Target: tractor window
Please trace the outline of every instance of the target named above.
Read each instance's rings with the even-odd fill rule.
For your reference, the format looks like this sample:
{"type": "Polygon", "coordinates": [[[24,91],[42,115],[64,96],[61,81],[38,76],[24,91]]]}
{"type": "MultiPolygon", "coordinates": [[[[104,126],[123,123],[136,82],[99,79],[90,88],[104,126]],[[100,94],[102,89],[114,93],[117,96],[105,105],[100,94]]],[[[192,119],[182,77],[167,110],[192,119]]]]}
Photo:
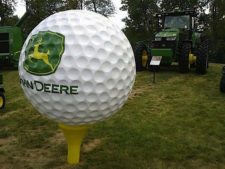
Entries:
{"type": "Polygon", "coordinates": [[[7,33],[0,33],[0,53],[9,53],[9,34],[7,33]]]}
{"type": "Polygon", "coordinates": [[[190,25],[190,16],[188,15],[184,15],[182,16],[167,16],[165,17],[164,28],[182,28],[189,29],[190,25]]]}

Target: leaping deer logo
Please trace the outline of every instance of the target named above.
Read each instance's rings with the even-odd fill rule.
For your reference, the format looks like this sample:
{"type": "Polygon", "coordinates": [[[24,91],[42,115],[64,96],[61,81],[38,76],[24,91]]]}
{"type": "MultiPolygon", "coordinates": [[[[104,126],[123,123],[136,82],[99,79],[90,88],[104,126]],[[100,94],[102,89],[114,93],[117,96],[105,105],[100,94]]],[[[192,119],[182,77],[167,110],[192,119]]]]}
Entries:
{"type": "Polygon", "coordinates": [[[65,39],[64,35],[61,34],[57,32],[45,31],[41,31],[31,36],[25,49],[25,59],[23,63],[23,66],[26,71],[31,74],[40,76],[47,75],[54,73],[57,69],[61,61],[61,58],[64,52],[65,39]]]}
{"type": "Polygon", "coordinates": [[[50,67],[53,71],[53,67],[52,65],[49,61],[49,56],[50,52],[48,49],[47,53],[39,52],[39,48],[42,43],[42,37],[41,37],[34,46],[34,51],[33,53],[28,55],[30,61],[32,62],[32,59],[42,60],[43,62],[50,66],[50,67]]]}

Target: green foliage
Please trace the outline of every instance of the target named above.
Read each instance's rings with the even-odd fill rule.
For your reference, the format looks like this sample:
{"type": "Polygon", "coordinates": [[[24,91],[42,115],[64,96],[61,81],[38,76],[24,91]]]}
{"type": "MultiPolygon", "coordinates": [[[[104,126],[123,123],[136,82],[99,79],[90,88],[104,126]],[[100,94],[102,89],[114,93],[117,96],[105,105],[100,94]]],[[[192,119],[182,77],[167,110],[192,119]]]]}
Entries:
{"type": "Polygon", "coordinates": [[[23,29],[26,35],[28,35],[30,31],[44,19],[54,13],[61,11],[73,9],[81,9],[85,8],[107,16],[113,14],[115,10],[111,0],[106,0],[102,1],[98,0],[70,0],[66,1],[62,0],[44,0],[46,1],[40,0],[26,0],[27,8],[29,9],[30,13],[28,18],[24,24],[23,29]]]}
{"type": "Polygon", "coordinates": [[[19,19],[17,15],[16,17],[14,14],[14,16],[7,18],[6,23],[3,25],[11,26],[15,26],[15,25],[19,19]]]}
{"type": "Polygon", "coordinates": [[[225,52],[224,48],[225,44],[225,16],[225,1],[221,0],[214,0],[210,5],[210,19],[211,17],[210,24],[210,37],[212,44],[211,42],[211,47],[212,59],[214,62],[225,63],[225,52]]]}
{"type": "Polygon", "coordinates": [[[159,9],[157,5],[157,0],[141,0],[143,1],[137,0],[123,0],[121,1],[122,5],[121,10],[127,10],[128,12],[128,17],[124,19],[125,23],[126,23],[126,27],[124,30],[125,33],[128,37],[131,42],[133,42],[139,40],[146,39],[152,37],[153,35],[154,29],[155,31],[154,17],[153,15],[158,12],[159,9]]]}
{"type": "Polygon", "coordinates": [[[209,4],[210,0],[159,0],[160,8],[161,6],[161,11],[169,11],[174,10],[175,7],[179,7],[179,9],[184,10],[189,8],[190,9],[196,8],[200,11],[198,12],[203,12],[207,6],[209,4]]]}
{"type": "Polygon", "coordinates": [[[184,0],[186,1],[182,0],[162,0],[160,6],[162,11],[170,11],[174,10],[175,7],[179,7],[179,9],[183,10],[181,9],[193,8],[196,4],[197,6],[197,0],[184,0]]]}
{"type": "Polygon", "coordinates": [[[15,0],[0,0],[0,26],[5,25],[11,25],[15,24],[15,23],[17,19],[18,18],[14,18],[13,13],[14,10],[15,0]]]}
{"type": "Polygon", "coordinates": [[[37,25],[44,19],[52,14],[60,11],[72,9],[76,9],[78,7],[78,3],[77,0],[70,0],[66,1],[60,0],[44,0],[46,1],[40,0],[26,0],[27,9],[29,9],[29,16],[26,20],[26,21],[22,26],[26,36],[27,35],[28,35],[33,28],[37,25]]]}
{"type": "Polygon", "coordinates": [[[113,14],[114,14],[115,10],[115,8],[111,0],[85,0],[84,2],[85,6],[88,10],[95,11],[93,12],[99,13],[105,16],[109,16],[113,14]]]}

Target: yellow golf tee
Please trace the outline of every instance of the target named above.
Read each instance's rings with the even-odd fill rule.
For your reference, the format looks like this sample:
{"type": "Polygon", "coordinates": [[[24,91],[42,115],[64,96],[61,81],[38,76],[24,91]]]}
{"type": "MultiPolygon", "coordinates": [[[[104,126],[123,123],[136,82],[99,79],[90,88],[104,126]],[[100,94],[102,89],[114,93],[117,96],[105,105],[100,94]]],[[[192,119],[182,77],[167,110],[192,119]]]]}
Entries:
{"type": "Polygon", "coordinates": [[[89,127],[87,126],[70,126],[62,124],[59,125],[63,132],[68,145],[68,153],[67,160],[69,164],[75,164],[79,163],[80,155],[80,147],[84,137],[86,134],[89,127]]]}

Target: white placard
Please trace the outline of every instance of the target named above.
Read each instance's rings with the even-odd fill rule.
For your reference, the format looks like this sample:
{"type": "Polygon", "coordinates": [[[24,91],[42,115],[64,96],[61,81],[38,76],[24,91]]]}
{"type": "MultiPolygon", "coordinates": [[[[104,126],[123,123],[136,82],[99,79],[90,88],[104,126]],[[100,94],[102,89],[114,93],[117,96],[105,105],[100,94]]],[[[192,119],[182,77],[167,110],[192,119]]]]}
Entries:
{"type": "Polygon", "coordinates": [[[156,66],[160,65],[160,64],[162,57],[163,56],[153,56],[151,60],[150,65],[156,66]]]}

